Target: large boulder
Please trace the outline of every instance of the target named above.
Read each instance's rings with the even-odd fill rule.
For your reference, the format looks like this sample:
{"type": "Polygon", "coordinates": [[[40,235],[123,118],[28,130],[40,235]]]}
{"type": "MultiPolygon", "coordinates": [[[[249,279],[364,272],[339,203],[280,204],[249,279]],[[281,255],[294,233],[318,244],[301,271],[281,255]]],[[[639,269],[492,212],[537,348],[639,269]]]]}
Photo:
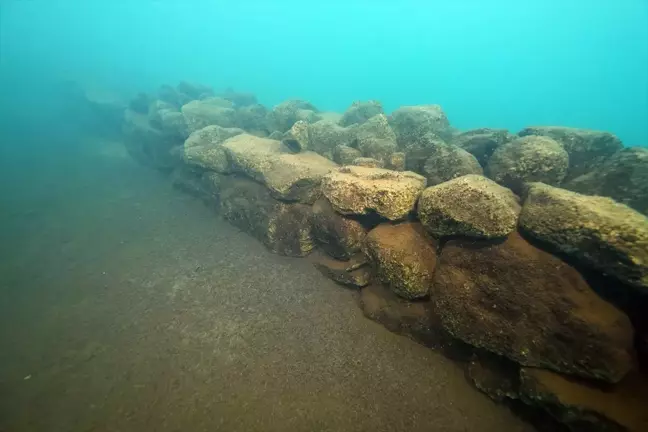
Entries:
{"type": "Polygon", "coordinates": [[[324,176],[330,171],[337,167],[335,163],[316,153],[308,151],[294,154],[278,141],[245,134],[241,134],[226,140],[223,145],[235,171],[240,172],[268,187],[270,191],[275,198],[287,201],[299,201],[305,203],[313,203],[320,195],[320,184],[324,176]]]}
{"type": "Polygon", "coordinates": [[[295,203],[286,203],[275,200],[264,186],[251,180],[235,176],[224,176],[221,181],[220,188],[221,213],[225,219],[237,227],[255,237],[263,243],[272,251],[281,255],[294,256],[304,256],[311,252],[315,245],[310,226],[311,214],[311,207],[303,204],[295,203]]]}
{"type": "Polygon", "coordinates": [[[354,101],[350,107],[345,111],[341,119],[339,120],[339,124],[344,127],[354,124],[361,124],[373,117],[379,114],[384,114],[382,105],[379,101],[373,100],[368,101],[354,101]]]}
{"type": "Polygon", "coordinates": [[[392,154],[398,150],[396,141],[396,137],[388,122],[387,117],[383,114],[379,114],[369,119],[365,122],[355,128],[356,139],[353,145],[359,149],[363,156],[373,158],[384,162],[388,160],[392,154]]]}
{"type": "Polygon", "coordinates": [[[436,262],[436,245],[432,239],[428,238],[420,224],[416,223],[404,223],[399,225],[382,224],[370,231],[363,243],[363,251],[374,268],[377,275],[381,282],[386,285],[398,295],[407,299],[415,299],[428,297],[436,262]]]}
{"type": "Polygon", "coordinates": [[[542,407],[574,431],[598,431],[602,432],[615,431],[640,432],[648,430],[648,413],[645,408],[648,397],[648,377],[635,374],[611,389],[601,389],[546,370],[533,368],[522,368],[519,379],[520,385],[520,397],[526,404],[542,407]]]}
{"type": "Polygon", "coordinates": [[[565,177],[569,162],[569,156],[559,143],[548,137],[536,136],[528,136],[516,139],[501,146],[494,152],[490,159],[486,170],[489,177],[501,184],[514,190],[519,191],[526,182],[542,182],[554,185],[559,185],[565,177]]]}
{"type": "Polygon", "coordinates": [[[332,204],[335,210],[342,214],[355,214],[359,215],[376,214],[391,220],[397,220],[404,219],[413,209],[420,193],[425,188],[426,180],[421,176],[411,172],[399,172],[377,168],[369,168],[354,166],[344,166],[325,175],[322,181],[322,192],[332,204]]]}
{"type": "Polygon", "coordinates": [[[313,205],[312,220],[311,222],[314,236],[321,248],[332,257],[341,260],[347,260],[360,251],[362,242],[366,235],[366,230],[359,221],[343,216],[336,212],[326,198],[320,197],[313,205]]]}
{"type": "Polygon", "coordinates": [[[483,171],[475,157],[462,148],[449,144],[440,144],[429,148],[429,155],[423,167],[423,174],[427,179],[428,186],[439,184],[453,179],[459,177],[471,174],[482,175],[483,171]]]}
{"type": "Polygon", "coordinates": [[[288,100],[276,105],[268,115],[268,120],[272,130],[277,130],[281,132],[285,132],[291,128],[294,123],[300,120],[306,121],[308,123],[313,123],[321,119],[317,115],[318,110],[315,106],[308,102],[302,100],[294,99],[292,100],[288,100]]]}
{"type": "Polygon", "coordinates": [[[218,125],[224,127],[236,127],[236,112],[232,107],[232,103],[226,100],[214,97],[203,100],[194,100],[182,106],[181,111],[185,118],[189,133],[196,131],[210,125],[218,125]]]}
{"type": "Polygon", "coordinates": [[[431,296],[439,312],[444,327],[454,336],[470,344],[506,357],[522,365],[547,368],[560,372],[617,383],[632,367],[633,330],[628,317],[598,296],[588,285],[580,273],[556,257],[531,245],[517,233],[513,233],[503,242],[496,244],[471,240],[451,240],[444,246],[436,268],[431,296]]]}
{"type": "Polygon", "coordinates": [[[599,168],[604,161],[624,146],[621,142],[615,135],[607,132],[585,129],[551,126],[542,126],[540,127],[532,127],[526,128],[519,132],[519,136],[529,136],[533,135],[549,137],[560,143],[569,155],[569,168],[566,176],[566,180],[570,180],[583,174],[599,168]]]}
{"type": "Polygon", "coordinates": [[[235,114],[235,125],[247,131],[262,131],[267,132],[269,127],[267,119],[268,113],[267,109],[263,105],[257,104],[250,104],[237,108],[235,114]]]}
{"type": "Polygon", "coordinates": [[[173,157],[170,150],[183,142],[172,136],[167,134],[149,123],[147,115],[138,113],[129,109],[124,112],[122,127],[126,148],[133,158],[144,164],[163,170],[169,170],[177,165],[177,158],[173,157]]]}
{"type": "Polygon", "coordinates": [[[282,142],[291,152],[296,153],[308,150],[310,146],[309,130],[308,125],[305,121],[301,120],[295,123],[284,135],[282,138],[282,142]]]}
{"type": "Polygon", "coordinates": [[[421,221],[428,231],[437,238],[455,236],[462,236],[480,238],[502,238],[515,231],[520,207],[517,197],[509,190],[484,177],[476,175],[467,175],[426,189],[422,192],[418,204],[418,213],[421,221]]]}
{"type": "Polygon", "coordinates": [[[224,128],[216,125],[212,125],[196,131],[191,134],[184,143],[183,152],[183,159],[186,164],[208,170],[220,173],[229,173],[232,171],[226,150],[220,145],[227,139],[245,132],[241,129],[235,128],[224,128]]]}
{"type": "Polygon", "coordinates": [[[406,142],[399,142],[399,150],[405,153],[405,166],[407,170],[419,173],[420,174],[424,174],[424,166],[429,157],[434,154],[436,149],[447,145],[447,143],[436,135],[428,132],[420,136],[413,138],[406,142]]]}
{"type": "Polygon", "coordinates": [[[648,293],[648,218],[626,206],[604,197],[588,196],[538,183],[529,185],[526,198],[520,216],[520,227],[529,235],[574,258],[586,265],[592,267],[632,285],[648,293]]]}
{"type": "Polygon", "coordinates": [[[398,138],[398,143],[401,147],[406,146],[410,143],[415,141],[427,133],[431,133],[443,139],[447,139],[451,137],[447,116],[439,105],[419,105],[417,106],[404,106],[392,112],[389,122],[398,138]]]}
{"type": "Polygon", "coordinates": [[[451,143],[462,148],[472,154],[483,167],[487,166],[489,160],[494,151],[502,145],[512,140],[513,136],[505,129],[499,129],[481,128],[468,131],[458,134],[452,138],[451,143]]]}
{"type": "Polygon", "coordinates": [[[648,148],[640,147],[633,147],[620,150],[610,157],[597,169],[574,179],[563,186],[567,189],[584,194],[606,196],[612,198],[616,201],[627,205],[644,214],[648,214],[648,148]]]}
{"type": "Polygon", "coordinates": [[[333,160],[340,165],[352,165],[354,160],[362,156],[361,152],[357,149],[346,145],[339,145],[334,148],[333,153],[333,160]]]}
{"type": "MultiPolygon", "coordinates": [[[[336,147],[341,146],[348,146],[354,142],[355,138],[355,134],[353,129],[343,127],[331,121],[325,120],[321,120],[314,123],[310,124],[308,129],[309,135],[309,148],[313,151],[334,160],[334,155],[336,147]]],[[[360,156],[359,149],[357,154],[360,156]]]]}

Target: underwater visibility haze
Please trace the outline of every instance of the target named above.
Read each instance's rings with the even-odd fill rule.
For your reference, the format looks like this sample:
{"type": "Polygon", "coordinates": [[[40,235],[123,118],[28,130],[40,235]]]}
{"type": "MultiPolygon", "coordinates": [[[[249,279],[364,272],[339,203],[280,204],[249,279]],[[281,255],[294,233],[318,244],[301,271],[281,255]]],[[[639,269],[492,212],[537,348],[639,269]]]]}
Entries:
{"type": "Polygon", "coordinates": [[[79,1],[0,0],[0,432],[45,431],[648,431],[648,96],[648,4],[645,0],[269,1],[79,1]]]}

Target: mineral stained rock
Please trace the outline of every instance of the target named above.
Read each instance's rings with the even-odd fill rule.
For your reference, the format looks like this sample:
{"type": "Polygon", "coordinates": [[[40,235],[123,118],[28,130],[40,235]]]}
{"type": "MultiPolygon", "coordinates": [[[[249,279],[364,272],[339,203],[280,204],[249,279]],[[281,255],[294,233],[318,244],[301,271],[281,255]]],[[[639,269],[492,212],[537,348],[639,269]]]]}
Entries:
{"type": "Polygon", "coordinates": [[[616,201],[625,204],[642,213],[648,215],[648,148],[638,147],[633,147],[620,150],[610,157],[597,169],[574,179],[563,186],[567,189],[589,195],[597,195],[610,197],[616,201]]]}
{"type": "Polygon", "coordinates": [[[418,213],[422,223],[431,234],[438,238],[452,236],[461,236],[492,239],[505,237],[516,229],[517,221],[520,208],[517,197],[509,190],[484,177],[476,175],[468,175],[425,189],[421,194],[418,205],[418,213]]]}
{"type": "Polygon", "coordinates": [[[195,131],[210,125],[217,125],[228,128],[236,126],[236,113],[232,106],[231,102],[218,98],[209,98],[204,100],[194,100],[182,106],[181,111],[185,119],[190,134],[195,131]]]}
{"type": "Polygon", "coordinates": [[[534,247],[518,234],[513,232],[504,242],[497,244],[464,240],[451,240],[444,246],[435,272],[431,296],[441,317],[443,325],[452,335],[472,345],[506,357],[524,366],[541,367],[564,373],[613,382],[621,380],[632,367],[633,329],[627,316],[598,296],[576,270],[552,255],[534,247]]]}
{"type": "Polygon", "coordinates": [[[311,204],[320,196],[320,183],[326,174],[337,167],[335,163],[313,152],[305,152],[294,154],[290,153],[281,142],[245,134],[241,134],[226,140],[223,145],[234,170],[240,172],[265,185],[275,198],[287,201],[298,201],[311,204]]]}
{"type": "Polygon", "coordinates": [[[311,207],[306,205],[297,203],[291,204],[278,201],[273,198],[265,187],[249,179],[233,176],[223,176],[220,184],[221,212],[224,218],[237,227],[255,237],[263,243],[272,251],[279,254],[289,256],[304,256],[310,253],[316,245],[311,232],[311,207]]]}
{"type": "Polygon", "coordinates": [[[371,282],[372,275],[370,267],[367,265],[365,257],[361,254],[357,255],[346,261],[339,261],[324,255],[315,253],[310,255],[310,259],[315,267],[324,275],[337,283],[348,287],[359,288],[366,286],[371,282]]]}
{"type": "Polygon", "coordinates": [[[342,117],[339,121],[339,124],[344,127],[354,124],[360,124],[364,123],[371,118],[379,114],[384,114],[382,105],[379,101],[371,100],[369,101],[355,101],[344,113],[342,117]]]}
{"type": "Polygon", "coordinates": [[[311,222],[314,236],[320,247],[331,256],[339,260],[347,260],[360,251],[362,242],[366,235],[366,231],[360,222],[343,216],[336,212],[326,198],[320,197],[313,205],[311,222]]]}
{"type": "Polygon", "coordinates": [[[553,126],[543,126],[541,127],[532,127],[526,128],[519,132],[519,136],[527,136],[532,135],[545,136],[553,139],[560,143],[567,152],[569,156],[569,169],[565,180],[569,180],[599,168],[605,160],[623,147],[621,141],[613,134],[606,132],[592,130],[553,126]]]}
{"type": "Polygon", "coordinates": [[[559,143],[548,137],[536,136],[528,136],[513,140],[499,147],[490,158],[486,171],[488,176],[497,182],[516,191],[520,190],[526,182],[542,182],[554,185],[559,185],[565,177],[569,163],[569,157],[567,153],[559,143]]]}
{"type": "Polygon", "coordinates": [[[408,299],[416,299],[428,297],[436,262],[436,245],[434,241],[426,236],[422,227],[417,223],[404,223],[399,225],[382,224],[370,231],[363,243],[363,251],[374,268],[380,281],[391,289],[399,296],[408,299]]]}
{"type": "Polygon", "coordinates": [[[504,129],[497,129],[481,128],[463,132],[453,137],[450,143],[462,148],[470,153],[475,157],[482,167],[486,167],[490,158],[495,150],[496,150],[502,145],[512,140],[513,136],[504,129]]]}
{"type": "Polygon", "coordinates": [[[322,180],[322,192],[332,204],[335,210],[342,214],[355,214],[359,215],[376,213],[390,220],[399,220],[405,218],[413,209],[420,193],[425,187],[425,178],[412,172],[399,172],[377,168],[369,168],[354,166],[344,166],[328,173],[322,180]]]}
{"type": "Polygon", "coordinates": [[[403,106],[396,110],[391,114],[389,123],[398,137],[398,143],[400,147],[406,146],[427,133],[431,133],[443,139],[448,139],[451,135],[449,128],[449,123],[446,115],[439,105],[419,105],[415,106],[403,106]]]}
{"type": "Polygon", "coordinates": [[[465,175],[472,174],[483,175],[482,168],[474,156],[459,147],[448,144],[431,146],[429,155],[425,162],[422,173],[427,179],[428,186],[436,185],[465,175]]]}
{"type": "Polygon", "coordinates": [[[648,293],[648,218],[626,206],[604,197],[588,196],[538,183],[530,184],[520,216],[520,227],[529,235],[578,260],[582,263],[619,279],[643,291],[648,293]]]}

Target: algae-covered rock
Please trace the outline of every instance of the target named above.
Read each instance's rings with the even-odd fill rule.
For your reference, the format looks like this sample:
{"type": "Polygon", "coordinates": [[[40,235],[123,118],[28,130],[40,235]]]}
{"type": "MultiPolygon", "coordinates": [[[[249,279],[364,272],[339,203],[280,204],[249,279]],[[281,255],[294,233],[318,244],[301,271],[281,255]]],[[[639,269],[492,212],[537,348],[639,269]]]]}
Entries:
{"type": "Polygon", "coordinates": [[[487,169],[488,176],[497,182],[514,190],[520,190],[525,182],[542,182],[554,185],[559,185],[565,177],[569,163],[569,156],[560,144],[548,137],[536,136],[528,136],[516,139],[500,146],[491,156],[487,169]]]}
{"type": "Polygon", "coordinates": [[[648,218],[624,205],[603,197],[588,196],[538,183],[529,186],[526,198],[520,216],[520,226],[529,235],[578,260],[584,264],[611,275],[648,293],[648,218]]]}
{"type": "Polygon", "coordinates": [[[246,134],[241,134],[227,140],[223,144],[234,170],[240,172],[257,181],[267,186],[273,196],[279,199],[289,201],[299,201],[305,203],[312,203],[320,196],[320,184],[324,175],[338,166],[335,163],[313,152],[305,152],[293,154],[279,141],[261,138],[246,134]]]}
{"type": "Polygon", "coordinates": [[[288,100],[276,105],[268,115],[268,120],[275,130],[282,132],[289,130],[295,122],[302,120],[308,123],[313,123],[321,119],[317,115],[317,109],[310,103],[302,100],[294,99],[292,100],[288,100]]]}
{"type": "Polygon", "coordinates": [[[372,275],[370,267],[367,264],[365,257],[361,254],[353,256],[350,260],[344,261],[338,261],[327,256],[315,253],[311,255],[311,260],[316,268],[325,276],[342,285],[350,287],[359,288],[366,286],[371,282],[372,275]]]}
{"type": "Polygon", "coordinates": [[[309,132],[308,123],[301,120],[295,123],[284,135],[282,142],[291,152],[296,153],[308,150],[310,146],[309,141],[309,132]]]}
{"type": "Polygon", "coordinates": [[[233,171],[226,151],[222,146],[222,143],[229,138],[244,133],[243,129],[233,128],[224,128],[216,125],[212,125],[196,131],[191,134],[184,143],[183,152],[183,158],[184,162],[190,165],[220,173],[229,173],[233,171]]]}
{"type": "Polygon", "coordinates": [[[526,128],[519,132],[520,136],[536,135],[549,137],[560,143],[567,152],[569,156],[569,168],[566,179],[569,180],[596,169],[608,158],[623,147],[621,141],[613,134],[606,132],[586,129],[552,126],[543,126],[541,127],[532,127],[526,128]]]}
{"type": "Polygon", "coordinates": [[[382,161],[388,160],[391,154],[397,151],[396,137],[388,122],[387,117],[382,113],[371,118],[364,123],[355,128],[356,140],[354,144],[360,151],[364,157],[370,157],[382,161]]]}
{"type": "Polygon", "coordinates": [[[403,152],[396,152],[391,154],[389,158],[386,162],[386,168],[396,171],[406,171],[406,154],[403,152]]]}
{"type": "Polygon", "coordinates": [[[397,172],[385,169],[360,167],[351,165],[339,168],[325,175],[322,181],[322,191],[337,211],[343,214],[377,214],[391,220],[397,220],[405,218],[413,209],[420,193],[425,187],[425,179],[420,175],[410,172],[397,172]]]}
{"type": "Polygon", "coordinates": [[[489,160],[494,151],[502,145],[512,140],[513,136],[504,129],[499,129],[481,128],[468,131],[458,134],[452,138],[451,143],[462,148],[472,154],[483,167],[487,166],[489,160]]]}
{"type": "Polygon", "coordinates": [[[628,317],[598,296],[576,270],[552,255],[533,246],[516,233],[512,233],[504,243],[478,242],[471,240],[451,240],[444,246],[436,268],[431,296],[440,314],[443,325],[452,335],[470,344],[506,357],[525,366],[548,368],[560,372],[617,383],[632,367],[633,330],[628,317]]]}
{"type": "Polygon", "coordinates": [[[405,223],[397,225],[382,224],[370,231],[363,243],[363,251],[374,268],[379,279],[399,296],[408,299],[416,299],[428,296],[436,262],[436,244],[426,236],[422,227],[416,223],[405,223]]]}
{"type": "Polygon", "coordinates": [[[267,121],[268,113],[267,109],[263,105],[257,104],[253,104],[240,107],[237,108],[235,114],[235,125],[247,131],[268,131],[269,126],[267,121]]]}
{"type": "Polygon", "coordinates": [[[216,125],[211,125],[193,132],[184,142],[184,148],[207,146],[212,146],[219,145],[231,137],[245,133],[244,129],[236,128],[226,128],[216,125]]]}
{"type": "Polygon", "coordinates": [[[355,148],[344,145],[340,145],[335,147],[333,154],[333,160],[340,165],[351,165],[355,159],[361,157],[361,152],[355,148]]]}
{"type": "Polygon", "coordinates": [[[430,148],[429,156],[425,162],[422,173],[427,179],[428,186],[439,184],[456,178],[470,174],[482,175],[483,171],[480,165],[474,156],[459,147],[448,144],[440,144],[430,148]]]}
{"type": "Polygon", "coordinates": [[[436,237],[459,236],[482,238],[499,238],[504,237],[515,230],[520,209],[517,197],[509,190],[484,177],[476,175],[468,175],[425,189],[421,194],[418,205],[418,213],[421,221],[428,231],[436,237]]]}
{"type": "Polygon", "coordinates": [[[381,161],[377,160],[373,158],[364,157],[361,157],[354,159],[351,164],[357,166],[372,168],[383,168],[385,164],[381,161]]]}
{"type": "MultiPolygon", "coordinates": [[[[406,169],[423,175],[425,163],[432,155],[436,153],[436,149],[446,147],[447,143],[436,135],[428,132],[404,142],[399,142],[399,149],[405,153],[406,169]]],[[[448,169],[453,169],[449,165],[448,169]]]]}
{"type": "MultiPolygon", "coordinates": [[[[353,129],[342,127],[331,121],[321,120],[309,125],[308,131],[310,147],[311,150],[334,160],[335,149],[339,146],[348,146],[355,141],[355,133],[353,129]]],[[[357,150],[358,156],[362,155],[357,150]]]]}
{"type": "Polygon", "coordinates": [[[450,138],[451,134],[449,128],[449,123],[446,115],[439,105],[420,105],[416,106],[404,106],[394,111],[390,117],[390,124],[398,138],[399,146],[403,147],[416,140],[427,133],[431,133],[444,139],[450,138]]]}
{"type": "Polygon", "coordinates": [[[567,189],[584,194],[606,196],[612,198],[616,201],[627,205],[644,214],[648,214],[648,148],[638,147],[633,147],[620,150],[610,157],[598,168],[588,173],[573,179],[563,186],[567,189]]]}
{"type": "Polygon", "coordinates": [[[547,370],[532,368],[523,368],[520,372],[520,398],[528,404],[542,407],[572,430],[579,431],[594,431],[607,432],[611,431],[640,432],[648,430],[648,412],[645,405],[648,400],[648,379],[644,376],[634,374],[612,388],[600,389],[588,383],[576,381],[547,370]]]}
{"type": "Polygon", "coordinates": [[[340,125],[345,127],[354,124],[361,124],[373,117],[379,114],[384,114],[382,105],[379,101],[372,100],[368,101],[354,101],[350,107],[345,112],[339,122],[340,125]]]}
{"type": "Polygon", "coordinates": [[[122,130],[126,147],[130,155],[139,162],[156,168],[162,170],[169,170],[177,165],[177,159],[171,154],[170,150],[183,142],[176,137],[171,136],[156,128],[149,123],[147,115],[142,114],[129,110],[125,110],[122,126],[122,130]]]}
{"type": "Polygon", "coordinates": [[[262,242],[272,251],[281,255],[294,256],[304,256],[311,252],[315,245],[310,226],[311,214],[311,207],[297,203],[291,204],[275,200],[264,186],[251,180],[234,176],[224,176],[220,183],[221,213],[226,220],[242,230],[247,232],[262,242]]]}
{"type": "Polygon", "coordinates": [[[194,100],[182,106],[181,111],[184,116],[188,129],[190,133],[210,125],[218,125],[224,127],[236,127],[236,112],[232,107],[231,102],[218,98],[209,98],[204,100],[194,100]]]}
{"type": "Polygon", "coordinates": [[[336,212],[326,198],[321,197],[313,204],[312,227],[314,236],[321,248],[327,253],[333,257],[340,260],[346,260],[355,254],[360,251],[362,241],[366,235],[366,230],[358,221],[343,216],[336,212]]]}

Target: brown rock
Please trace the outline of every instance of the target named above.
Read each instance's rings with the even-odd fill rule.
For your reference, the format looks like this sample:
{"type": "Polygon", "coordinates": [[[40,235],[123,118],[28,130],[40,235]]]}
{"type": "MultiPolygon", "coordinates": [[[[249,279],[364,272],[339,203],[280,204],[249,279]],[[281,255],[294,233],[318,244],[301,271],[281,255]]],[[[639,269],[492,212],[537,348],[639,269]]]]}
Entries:
{"type": "Polygon", "coordinates": [[[436,244],[426,236],[421,225],[417,223],[405,223],[397,225],[382,224],[370,231],[363,244],[363,251],[376,270],[377,275],[381,282],[388,286],[398,295],[407,299],[416,299],[428,296],[436,263],[436,244]]]}
{"type": "Polygon", "coordinates": [[[348,259],[353,255],[360,251],[362,242],[366,235],[366,231],[362,225],[357,221],[343,216],[336,212],[326,198],[322,197],[314,203],[313,207],[312,222],[313,234],[318,243],[324,251],[333,257],[342,260],[348,259]]]}
{"type": "Polygon", "coordinates": [[[315,245],[310,223],[312,215],[311,207],[303,204],[292,204],[276,201],[265,187],[251,180],[244,178],[232,176],[223,176],[220,186],[221,194],[221,211],[224,218],[237,227],[247,232],[261,241],[272,251],[281,255],[294,256],[304,256],[311,252],[315,245]]]}
{"type": "Polygon", "coordinates": [[[506,357],[525,366],[543,367],[566,373],[617,383],[632,367],[633,330],[627,316],[595,294],[577,271],[557,258],[531,245],[518,234],[513,232],[506,241],[499,244],[454,240],[444,246],[436,269],[431,296],[440,314],[444,327],[454,336],[468,343],[506,357]]]}
{"type": "Polygon", "coordinates": [[[311,254],[310,258],[317,269],[324,275],[339,284],[350,287],[359,288],[363,287],[369,284],[372,276],[371,271],[366,262],[366,260],[362,254],[357,255],[346,261],[342,261],[336,260],[324,255],[323,254],[311,254]]]}
{"type": "Polygon", "coordinates": [[[376,213],[390,220],[397,220],[405,218],[413,209],[420,193],[425,188],[425,180],[422,176],[409,172],[399,172],[377,168],[369,168],[354,166],[344,166],[327,174],[322,181],[322,191],[337,211],[343,214],[367,214],[376,213]]]}

